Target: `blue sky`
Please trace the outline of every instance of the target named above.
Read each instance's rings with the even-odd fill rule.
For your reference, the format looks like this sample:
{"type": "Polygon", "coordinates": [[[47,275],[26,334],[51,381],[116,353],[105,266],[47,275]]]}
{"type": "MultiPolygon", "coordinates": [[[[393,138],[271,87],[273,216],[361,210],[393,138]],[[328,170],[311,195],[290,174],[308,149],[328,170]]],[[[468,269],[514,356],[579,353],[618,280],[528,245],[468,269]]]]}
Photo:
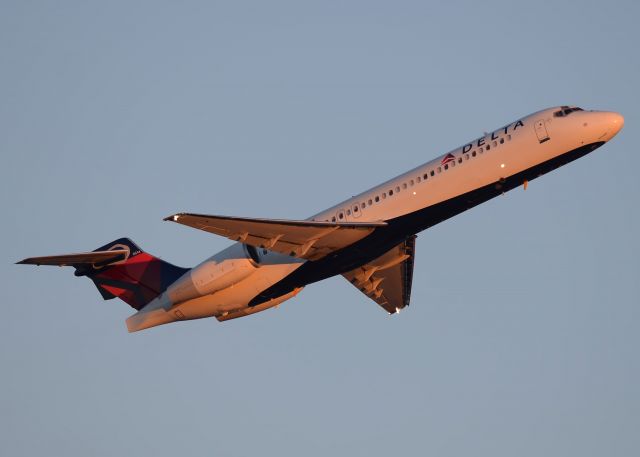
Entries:
{"type": "Polygon", "coordinates": [[[442,456],[637,455],[640,448],[639,280],[640,266],[637,131],[639,116],[638,2],[32,2],[3,2],[0,17],[0,201],[3,215],[0,344],[0,453],[4,455],[291,455],[437,455],[442,456]],[[150,253],[188,267],[230,244],[222,238],[161,221],[177,211],[264,217],[304,218],[532,111],[561,104],[620,111],[627,126],[612,142],[583,159],[457,217],[419,235],[411,308],[391,318],[340,277],[313,285],[278,309],[220,325],[214,320],[191,321],[128,335],[124,322],[132,310],[121,301],[103,301],[90,281],[74,278],[71,269],[17,267],[12,263],[27,256],[91,250],[121,236],[129,236],[150,253]]]}

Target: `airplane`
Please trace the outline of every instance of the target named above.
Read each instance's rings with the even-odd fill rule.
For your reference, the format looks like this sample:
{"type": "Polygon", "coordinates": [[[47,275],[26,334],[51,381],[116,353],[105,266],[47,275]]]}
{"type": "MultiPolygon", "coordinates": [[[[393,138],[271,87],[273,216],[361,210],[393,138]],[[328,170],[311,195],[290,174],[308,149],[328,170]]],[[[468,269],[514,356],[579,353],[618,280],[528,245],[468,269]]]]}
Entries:
{"type": "Polygon", "coordinates": [[[262,219],[188,213],[178,213],[163,219],[229,238],[237,242],[192,268],[181,268],[146,253],[128,238],[118,239],[91,252],[28,258],[16,263],[23,264],[73,266],[76,276],[85,276],[92,280],[105,300],[118,297],[137,311],[126,320],[129,333],[172,322],[211,317],[225,321],[264,311],[294,297],[307,285],[340,274],[391,315],[409,306],[417,233],[517,187],[527,188],[529,181],[588,154],[613,138],[623,127],[625,118],[617,112],[587,110],[574,106],[561,106],[542,110],[518,119],[411,170],[304,220],[262,219]]]}

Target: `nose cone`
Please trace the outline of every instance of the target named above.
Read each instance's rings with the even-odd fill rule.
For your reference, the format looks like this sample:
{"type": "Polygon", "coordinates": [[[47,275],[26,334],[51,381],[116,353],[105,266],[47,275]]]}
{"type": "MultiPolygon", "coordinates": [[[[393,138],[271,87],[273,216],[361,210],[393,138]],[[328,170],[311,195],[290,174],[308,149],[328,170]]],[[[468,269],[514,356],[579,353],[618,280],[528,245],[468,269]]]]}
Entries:
{"type": "Polygon", "coordinates": [[[624,126],[624,117],[620,114],[616,112],[606,112],[606,121],[609,127],[609,133],[611,138],[617,134],[624,126]]]}

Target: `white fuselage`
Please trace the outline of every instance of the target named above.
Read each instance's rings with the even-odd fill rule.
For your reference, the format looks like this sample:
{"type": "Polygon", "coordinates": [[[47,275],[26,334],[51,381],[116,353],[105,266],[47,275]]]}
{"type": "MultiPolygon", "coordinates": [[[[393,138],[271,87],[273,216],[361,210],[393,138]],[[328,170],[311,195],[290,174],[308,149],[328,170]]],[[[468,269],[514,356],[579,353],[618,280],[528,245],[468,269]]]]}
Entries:
{"type": "Polygon", "coordinates": [[[552,108],[534,113],[485,135],[371,189],[338,204],[314,216],[312,220],[331,220],[335,217],[337,221],[376,220],[388,220],[413,212],[498,181],[502,178],[510,176],[584,145],[609,140],[617,131],[609,118],[612,113],[577,111],[565,117],[552,116],[560,108],[552,108]],[[538,132],[545,133],[540,127],[536,131],[535,122],[543,122],[542,126],[546,131],[547,140],[538,137],[538,132]],[[450,154],[456,159],[449,162],[446,171],[441,161],[450,154]]]}
{"type": "MultiPolygon", "coordinates": [[[[575,150],[590,145],[599,145],[611,139],[623,125],[623,118],[617,113],[597,111],[573,111],[566,115],[556,115],[563,108],[557,107],[536,112],[502,127],[315,215],[310,220],[340,222],[389,221],[406,216],[493,184],[498,186],[507,179],[575,150]]],[[[249,308],[249,304],[257,295],[285,278],[303,265],[306,261],[262,249],[250,253],[245,245],[236,243],[193,268],[128,321],[129,329],[140,329],[178,320],[215,316],[221,320],[245,315],[271,307],[297,294],[299,289],[263,304],[249,308]]]]}

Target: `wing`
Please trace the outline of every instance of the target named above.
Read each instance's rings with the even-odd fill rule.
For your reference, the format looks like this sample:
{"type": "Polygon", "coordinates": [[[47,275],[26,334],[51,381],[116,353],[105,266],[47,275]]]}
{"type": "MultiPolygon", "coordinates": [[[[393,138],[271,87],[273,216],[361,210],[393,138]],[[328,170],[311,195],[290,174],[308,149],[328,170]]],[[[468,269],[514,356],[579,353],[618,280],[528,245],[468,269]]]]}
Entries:
{"type": "Polygon", "coordinates": [[[365,237],[377,229],[386,226],[386,222],[341,223],[310,221],[258,219],[184,213],[179,213],[164,219],[219,235],[257,247],[308,260],[317,260],[333,252],[348,246],[365,237]]]}
{"type": "Polygon", "coordinates": [[[395,313],[409,305],[410,299],[414,262],[415,242],[416,236],[414,235],[373,261],[358,268],[343,274],[343,276],[362,292],[390,313],[395,313]]]}
{"type": "Polygon", "coordinates": [[[124,260],[128,257],[130,251],[124,250],[114,250],[110,251],[98,251],[81,253],[37,257],[26,258],[16,263],[19,264],[48,265],[63,266],[79,265],[84,264],[103,265],[124,260]]]}

